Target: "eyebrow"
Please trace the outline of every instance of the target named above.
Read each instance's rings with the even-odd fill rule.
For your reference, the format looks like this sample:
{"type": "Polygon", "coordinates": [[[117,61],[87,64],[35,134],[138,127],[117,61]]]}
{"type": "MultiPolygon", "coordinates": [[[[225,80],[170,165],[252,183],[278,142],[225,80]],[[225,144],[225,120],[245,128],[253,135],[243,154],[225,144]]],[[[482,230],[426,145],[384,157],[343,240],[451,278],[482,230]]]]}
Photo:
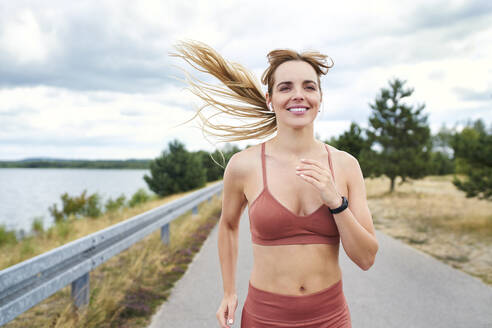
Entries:
{"type": "MultiPolygon", "coordinates": [[[[283,84],[292,85],[292,82],[290,81],[283,81],[279,83],[278,82],[277,87],[278,87],[283,84]]],[[[312,83],[314,83],[316,86],[316,82],[311,80],[305,80],[304,79],[303,84],[312,83]]]]}

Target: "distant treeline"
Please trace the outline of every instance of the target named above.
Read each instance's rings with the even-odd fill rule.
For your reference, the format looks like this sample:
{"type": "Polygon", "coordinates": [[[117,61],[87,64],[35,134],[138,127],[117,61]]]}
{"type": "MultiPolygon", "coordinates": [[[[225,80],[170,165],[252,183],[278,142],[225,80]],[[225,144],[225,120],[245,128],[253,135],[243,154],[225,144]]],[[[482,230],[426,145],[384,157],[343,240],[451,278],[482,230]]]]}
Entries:
{"type": "Polygon", "coordinates": [[[76,160],[54,159],[26,159],[28,160],[10,161],[0,161],[0,168],[83,168],[106,169],[149,169],[150,165],[151,159],[144,159],[140,160],[136,159],[128,160],[76,160]]]}

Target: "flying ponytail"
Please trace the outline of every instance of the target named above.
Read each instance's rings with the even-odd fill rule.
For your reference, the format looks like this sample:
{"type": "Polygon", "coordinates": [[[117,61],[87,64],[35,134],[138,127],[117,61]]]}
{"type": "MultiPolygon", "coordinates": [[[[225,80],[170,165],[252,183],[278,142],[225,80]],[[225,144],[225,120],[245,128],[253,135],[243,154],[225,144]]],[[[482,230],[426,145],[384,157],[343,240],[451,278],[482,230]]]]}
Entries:
{"type": "Polygon", "coordinates": [[[218,137],[222,137],[226,141],[235,141],[267,137],[276,131],[276,122],[274,113],[269,110],[258,80],[254,75],[241,65],[237,63],[229,62],[213,49],[204,43],[196,41],[181,41],[174,47],[177,51],[169,55],[182,58],[196,70],[210,74],[217,78],[223,85],[211,85],[195,78],[185,71],[189,90],[205,102],[197,111],[193,117],[184,123],[191,121],[198,115],[203,122],[202,131],[218,137]],[[213,124],[208,118],[203,117],[200,111],[209,106],[233,117],[255,119],[255,121],[237,126],[213,124]],[[214,132],[215,130],[225,132],[220,134],[214,132]],[[235,103],[225,101],[230,100],[235,101],[235,103]]]}

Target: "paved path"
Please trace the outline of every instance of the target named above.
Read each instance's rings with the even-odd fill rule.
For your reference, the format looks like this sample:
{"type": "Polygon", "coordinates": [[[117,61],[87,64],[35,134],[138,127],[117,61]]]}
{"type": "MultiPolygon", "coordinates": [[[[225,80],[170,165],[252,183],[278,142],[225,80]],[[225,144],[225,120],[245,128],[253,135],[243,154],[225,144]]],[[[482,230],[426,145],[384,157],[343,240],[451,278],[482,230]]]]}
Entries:
{"type": "MultiPolygon", "coordinates": [[[[380,245],[375,264],[367,271],[360,270],[347,256],[340,246],[340,263],[343,274],[344,292],[350,309],[353,328],[442,328],[492,328],[492,289],[479,280],[440,262],[428,255],[377,231],[377,237],[380,245]]],[[[196,255],[184,276],[177,282],[167,302],[163,304],[153,318],[149,328],[176,328],[219,327],[215,315],[222,298],[222,283],[217,248],[218,224],[196,255]]],[[[236,285],[239,303],[236,311],[234,327],[238,327],[241,319],[241,310],[245,299],[253,261],[247,207],[241,219],[240,227],[236,285]]]]}

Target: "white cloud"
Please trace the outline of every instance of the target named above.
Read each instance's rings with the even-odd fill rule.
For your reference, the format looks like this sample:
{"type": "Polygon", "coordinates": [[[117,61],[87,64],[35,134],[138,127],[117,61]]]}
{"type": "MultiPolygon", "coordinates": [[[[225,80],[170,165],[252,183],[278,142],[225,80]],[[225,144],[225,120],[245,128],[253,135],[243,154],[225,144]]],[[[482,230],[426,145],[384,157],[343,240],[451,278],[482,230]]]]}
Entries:
{"type": "Polygon", "coordinates": [[[28,64],[32,62],[42,62],[46,61],[52,52],[56,49],[57,45],[56,35],[51,31],[43,30],[36,18],[31,10],[23,10],[6,22],[0,37],[0,47],[8,53],[14,62],[21,64],[28,64]]]}
{"type": "MultiPolygon", "coordinates": [[[[184,76],[171,65],[176,64],[203,78],[180,60],[167,55],[178,39],[191,38],[206,42],[218,50],[226,59],[244,64],[259,78],[267,65],[266,54],[275,48],[316,49],[334,58],[335,65],[322,80],[325,107],[315,123],[315,132],[323,139],[342,133],[354,121],[364,127],[371,110],[368,105],[394,76],[408,81],[406,86],[416,88],[409,104],[425,103],[433,133],[445,122],[448,126],[468,118],[482,118],[490,124],[492,117],[490,106],[492,98],[491,28],[492,6],[481,1],[412,1],[342,2],[312,1],[291,6],[269,1],[184,2],[180,1],[112,1],[56,2],[7,2],[0,15],[0,121],[5,128],[0,131],[1,159],[18,159],[35,156],[94,158],[151,158],[157,156],[171,139],[177,138],[185,142],[189,150],[213,149],[203,137],[196,122],[177,128],[170,128],[190,118],[200,101],[182,89],[186,86],[173,79],[171,75],[184,76]]],[[[258,142],[250,140],[236,143],[241,147],[258,142]]],[[[224,124],[235,122],[223,117],[224,124]]]]}

